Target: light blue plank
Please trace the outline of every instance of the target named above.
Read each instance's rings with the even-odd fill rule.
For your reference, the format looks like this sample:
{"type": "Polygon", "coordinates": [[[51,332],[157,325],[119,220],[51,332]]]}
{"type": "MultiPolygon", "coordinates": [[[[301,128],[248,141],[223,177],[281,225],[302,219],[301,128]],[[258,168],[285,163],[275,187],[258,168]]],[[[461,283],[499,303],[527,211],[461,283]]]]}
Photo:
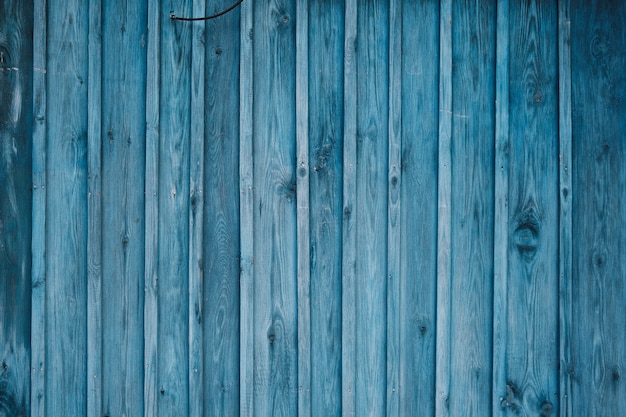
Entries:
{"type": "Polygon", "coordinates": [[[46,363],[45,411],[47,415],[87,415],[87,409],[87,249],[87,153],[88,30],[89,18],[87,2],[76,0],[54,1],[48,5],[47,76],[50,82],[47,86],[47,104],[48,124],[46,164],[47,168],[46,247],[46,363]]]}
{"type": "Polygon", "coordinates": [[[626,363],[626,317],[624,313],[624,301],[626,297],[626,210],[626,120],[624,116],[626,49],[626,2],[604,1],[593,2],[573,1],[571,5],[572,121],[572,226],[574,231],[572,285],[573,310],[572,355],[573,362],[568,370],[571,374],[572,388],[572,408],[577,415],[596,416],[626,414],[626,379],[623,374],[626,363]]]}
{"type": "Polygon", "coordinates": [[[510,42],[509,67],[509,122],[510,126],[508,203],[509,207],[508,254],[506,378],[507,382],[505,406],[510,409],[509,415],[558,414],[558,273],[558,198],[558,153],[557,62],[557,11],[555,2],[528,2],[511,5],[509,30],[510,42]]]}
{"type": "Polygon", "coordinates": [[[384,415],[386,411],[386,328],[387,252],[388,133],[388,11],[388,2],[374,1],[363,5],[358,9],[357,20],[358,30],[364,36],[357,36],[356,58],[357,62],[357,95],[356,198],[357,211],[356,226],[356,298],[355,302],[356,318],[355,344],[356,366],[356,416],[375,416],[384,415]]]}
{"type": "Polygon", "coordinates": [[[451,168],[451,240],[450,325],[450,391],[448,402],[450,416],[483,416],[491,414],[492,351],[493,254],[494,222],[494,184],[495,90],[495,55],[496,9],[494,3],[477,3],[467,1],[452,4],[452,84],[452,106],[450,110],[452,119],[451,168]]]}
{"type": "Polygon", "coordinates": [[[342,260],[342,202],[341,195],[342,179],[343,115],[343,92],[344,6],[339,2],[314,1],[309,3],[309,23],[308,42],[310,46],[308,69],[309,94],[308,101],[309,116],[308,131],[308,162],[310,166],[310,190],[301,190],[310,194],[310,224],[300,223],[298,227],[310,228],[311,327],[309,344],[311,365],[311,415],[337,416],[341,412],[342,366],[341,355],[342,332],[341,328],[342,260]]]}
{"type": "Polygon", "coordinates": [[[295,73],[296,58],[295,41],[296,13],[295,4],[279,2],[254,3],[254,187],[254,331],[254,416],[293,416],[297,414],[297,296],[296,176],[295,73]]]}
{"type": "Polygon", "coordinates": [[[103,341],[102,354],[102,412],[107,415],[144,415],[144,370],[141,365],[144,357],[144,270],[145,249],[144,196],[146,141],[146,54],[147,4],[143,2],[108,1],[102,4],[102,143],[98,143],[102,150],[102,277],[102,336],[103,341]]]}
{"type": "Polygon", "coordinates": [[[0,411],[7,415],[30,415],[31,299],[31,214],[32,204],[31,183],[32,165],[31,158],[33,145],[31,141],[33,106],[32,48],[33,2],[5,1],[0,4],[0,245],[0,341],[0,392],[0,411]]]}
{"type": "Polygon", "coordinates": [[[402,2],[402,139],[401,170],[402,180],[400,192],[401,206],[400,229],[399,324],[399,390],[399,416],[433,416],[435,412],[435,349],[437,312],[436,308],[437,290],[437,191],[439,104],[439,2],[433,1],[402,2]],[[423,22],[416,26],[415,21],[423,22]]]}
{"type": "MultiPolygon", "coordinates": [[[[226,415],[239,415],[240,302],[240,272],[239,183],[239,116],[240,96],[239,92],[240,44],[240,9],[207,23],[205,41],[206,62],[205,67],[204,112],[200,112],[205,118],[205,150],[203,154],[205,170],[203,192],[198,198],[204,199],[205,214],[204,219],[205,234],[203,247],[204,297],[203,317],[204,351],[205,416],[226,415]]],[[[208,13],[213,13],[213,9],[209,6],[208,13]]]]}
{"type": "Polygon", "coordinates": [[[45,297],[46,291],[45,234],[47,197],[45,188],[46,182],[47,122],[47,10],[45,0],[34,0],[33,5],[33,116],[32,145],[32,184],[33,188],[32,213],[32,238],[31,251],[32,255],[31,286],[31,339],[30,410],[31,416],[40,417],[45,416],[46,320],[46,310],[45,297]]]}
{"type": "Polygon", "coordinates": [[[160,109],[159,144],[158,225],[158,278],[159,282],[158,301],[158,349],[157,353],[158,371],[158,417],[189,415],[189,317],[189,206],[190,202],[189,189],[191,74],[190,68],[191,54],[192,27],[188,22],[170,20],[169,13],[172,9],[184,16],[191,16],[191,0],[182,0],[169,4],[162,4],[160,13],[161,25],[160,76],[160,101],[163,105],[160,109]]]}
{"type": "Polygon", "coordinates": [[[347,0],[345,4],[344,23],[344,46],[343,73],[344,79],[343,86],[344,90],[343,101],[344,114],[343,149],[343,210],[342,233],[342,292],[341,309],[342,319],[341,338],[342,342],[341,349],[342,360],[341,367],[342,389],[342,416],[356,416],[356,260],[357,256],[356,241],[356,216],[357,206],[356,195],[357,105],[356,97],[357,85],[357,58],[356,54],[357,22],[357,0],[347,0]]]}

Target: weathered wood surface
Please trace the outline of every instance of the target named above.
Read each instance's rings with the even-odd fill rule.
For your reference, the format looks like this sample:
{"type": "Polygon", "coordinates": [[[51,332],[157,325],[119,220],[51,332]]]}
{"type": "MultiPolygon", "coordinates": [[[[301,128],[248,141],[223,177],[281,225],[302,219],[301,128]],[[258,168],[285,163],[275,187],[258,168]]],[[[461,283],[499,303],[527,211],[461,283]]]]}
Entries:
{"type": "Polygon", "coordinates": [[[87,415],[402,416],[621,415],[626,412],[623,394],[625,353],[624,194],[626,183],[623,105],[626,7],[618,1],[511,2],[425,1],[249,1],[217,20],[195,23],[169,20],[169,12],[194,17],[218,11],[225,3],[196,0],[122,2],[64,0],[23,2],[0,2],[0,130],[1,140],[0,253],[0,321],[0,415],[87,415]]]}
{"type": "Polygon", "coordinates": [[[31,258],[32,196],[31,187],[32,119],[33,109],[32,102],[33,4],[26,2],[0,2],[0,161],[0,261],[0,413],[13,416],[30,414],[31,286],[31,258]]]}

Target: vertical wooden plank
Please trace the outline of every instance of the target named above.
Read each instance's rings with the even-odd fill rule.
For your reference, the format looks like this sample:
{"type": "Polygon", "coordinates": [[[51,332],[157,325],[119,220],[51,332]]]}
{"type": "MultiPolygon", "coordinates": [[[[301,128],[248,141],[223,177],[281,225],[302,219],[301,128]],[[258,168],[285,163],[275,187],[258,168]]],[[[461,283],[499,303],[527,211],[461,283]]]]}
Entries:
{"type": "Polygon", "coordinates": [[[356,406],[356,260],[357,256],[356,239],[356,216],[357,212],[356,171],[357,131],[357,103],[356,96],[357,86],[356,82],[358,61],[356,51],[358,0],[347,0],[345,5],[344,24],[344,58],[343,81],[344,93],[343,99],[344,117],[343,148],[343,210],[342,233],[342,300],[341,304],[342,324],[342,344],[341,348],[342,360],[342,415],[351,417],[357,415],[356,406]]]}
{"type": "MultiPolygon", "coordinates": [[[[204,362],[203,315],[204,311],[203,270],[204,194],[204,166],[205,112],[199,109],[205,109],[205,60],[206,22],[202,21],[190,22],[192,32],[191,49],[191,108],[189,180],[190,197],[189,214],[189,299],[188,307],[189,333],[189,409],[190,417],[201,417],[204,413],[204,362]]],[[[192,0],[192,16],[206,16],[205,0],[192,0]]]]}
{"type": "Polygon", "coordinates": [[[557,11],[554,2],[532,1],[511,5],[509,30],[510,42],[509,69],[509,123],[510,129],[509,156],[514,163],[509,164],[508,253],[506,379],[506,401],[503,405],[510,409],[510,414],[545,415],[558,414],[558,287],[558,216],[558,148],[557,69],[557,11]]]}
{"type": "Polygon", "coordinates": [[[32,181],[33,185],[32,210],[32,238],[31,251],[32,261],[31,278],[32,288],[31,301],[31,339],[30,410],[31,416],[40,417],[45,416],[46,331],[46,263],[45,259],[46,245],[46,213],[47,201],[46,188],[47,118],[47,21],[47,0],[33,0],[33,113],[32,136],[32,181]]]}
{"type": "Polygon", "coordinates": [[[312,413],[311,394],[311,369],[312,365],[311,360],[311,292],[310,279],[311,275],[310,246],[310,220],[309,195],[310,191],[309,166],[309,140],[308,129],[309,123],[308,94],[309,43],[308,0],[297,0],[296,5],[296,104],[296,165],[297,169],[296,182],[296,199],[297,203],[296,220],[297,250],[297,349],[298,365],[297,369],[298,381],[298,417],[310,417],[312,413]]]}
{"type": "Polygon", "coordinates": [[[441,0],[439,26],[440,33],[439,76],[439,119],[438,134],[437,199],[438,203],[437,218],[437,291],[436,352],[435,413],[436,417],[445,417],[450,416],[449,401],[451,386],[451,354],[452,344],[451,335],[452,249],[451,235],[452,221],[451,217],[452,205],[452,160],[451,156],[452,132],[452,97],[453,93],[452,74],[453,53],[452,34],[452,0],[441,0]]]}
{"type": "Polygon", "coordinates": [[[492,357],[493,368],[492,385],[492,413],[494,417],[506,415],[507,396],[506,383],[507,374],[506,369],[508,313],[508,279],[509,211],[508,207],[509,189],[509,105],[509,24],[509,0],[499,0],[497,4],[496,59],[495,155],[494,174],[495,187],[494,194],[495,201],[494,222],[494,256],[493,338],[492,357]]]}
{"type": "Polygon", "coordinates": [[[102,416],[102,340],[103,336],[102,327],[102,201],[101,197],[102,183],[102,153],[101,129],[102,119],[102,6],[101,1],[91,1],[89,5],[89,27],[88,52],[89,56],[88,81],[88,126],[87,147],[88,167],[87,188],[88,192],[87,205],[88,224],[87,251],[87,407],[87,416],[92,417],[102,416]]]}
{"type": "Polygon", "coordinates": [[[361,416],[381,416],[386,412],[386,342],[387,240],[388,146],[388,79],[388,47],[389,4],[385,1],[374,1],[362,5],[357,12],[357,28],[365,35],[357,37],[356,59],[358,63],[357,78],[357,93],[356,202],[358,208],[356,238],[357,249],[356,266],[356,332],[355,337],[356,371],[356,415],[361,416]]]}
{"type": "Polygon", "coordinates": [[[191,0],[180,0],[162,5],[160,14],[161,22],[161,79],[160,102],[168,104],[160,109],[161,116],[159,130],[159,172],[158,269],[159,273],[158,310],[158,350],[157,354],[158,370],[158,416],[189,415],[189,409],[189,250],[189,169],[191,81],[190,76],[192,27],[188,22],[171,20],[169,16],[170,10],[180,11],[183,16],[191,16],[191,0]]]}
{"type": "Polygon", "coordinates": [[[240,110],[239,139],[240,143],[239,152],[240,232],[240,384],[240,416],[245,417],[252,417],[254,413],[254,308],[255,304],[254,293],[254,169],[253,150],[254,135],[253,126],[254,83],[253,74],[254,63],[253,48],[253,2],[243,2],[241,6],[240,35],[240,73],[239,84],[240,110]]]}
{"type": "Polygon", "coordinates": [[[0,4],[0,162],[0,292],[0,363],[0,410],[7,415],[30,415],[31,297],[31,218],[32,199],[31,186],[32,164],[32,92],[33,2],[5,1],[0,4]]]}
{"type": "Polygon", "coordinates": [[[560,362],[559,409],[561,417],[572,417],[574,412],[572,405],[572,374],[570,370],[573,365],[572,358],[573,311],[572,286],[572,244],[573,240],[572,229],[572,177],[571,173],[572,161],[572,91],[571,78],[572,74],[571,61],[571,29],[570,0],[559,0],[558,5],[558,55],[559,129],[559,267],[559,354],[560,362]]]}
{"type": "MultiPolygon", "coordinates": [[[[239,174],[240,129],[239,125],[240,97],[239,75],[240,61],[240,10],[237,9],[220,18],[207,22],[205,40],[206,68],[203,113],[205,120],[205,151],[201,154],[205,168],[203,191],[197,198],[204,199],[205,214],[202,268],[204,272],[203,343],[204,351],[205,417],[220,415],[239,415],[240,302],[240,281],[239,174]]],[[[218,5],[207,8],[207,14],[217,12],[218,5]]],[[[242,73],[249,70],[242,68],[242,73]]]]}
{"type": "Polygon", "coordinates": [[[159,193],[159,157],[160,119],[161,55],[160,51],[161,41],[161,0],[147,0],[147,25],[146,66],[151,71],[146,71],[146,106],[145,185],[145,237],[144,309],[144,417],[153,417],[158,415],[157,391],[158,320],[159,310],[158,306],[159,244],[159,193]]]}
{"type": "Polygon", "coordinates": [[[626,222],[626,120],[624,116],[624,102],[626,91],[626,53],[626,29],[623,24],[626,17],[626,3],[608,0],[595,2],[572,1],[571,5],[572,121],[572,183],[572,225],[576,235],[573,245],[572,297],[573,301],[572,363],[568,369],[572,383],[572,408],[577,414],[590,416],[626,414],[626,406],[624,370],[626,366],[626,317],[623,310],[626,297],[626,230],[623,226],[626,222]]]}
{"type": "Polygon", "coordinates": [[[400,318],[401,312],[400,299],[401,231],[401,186],[402,182],[401,167],[402,133],[402,93],[402,1],[390,0],[389,5],[389,19],[388,74],[389,78],[388,89],[388,165],[387,240],[387,319],[386,396],[386,417],[398,417],[400,412],[399,394],[400,382],[400,318]]]}
{"type": "Polygon", "coordinates": [[[108,1],[102,4],[102,50],[103,54],[102,79],[102,143],[97,142],[98,150],[102,149],[102,247],[103,255],[102,276],[106,278],[102,283],[102,363],[102,412],[106,415],[140,415],[144,413],[144,370],[140,366],[144,358],[144,250],[144,199],[146,136],[145,130],[146,122],[146,26],[147,4],[142,2],[108,1]]]}
{"type": "Polygon", "coordinates": [[[449,412],[452,416],[483,416],[491,414],[492,374],[492,334],[494,206],[494,184],[495,90],[495,45],[496,11],[493,3],[463,1],[452,4],[453,27],[452,34],[452,108],[441,110],[451,112],[452,123],[451,164],[451,240],[450,322],[450,392],[448,400],[449,412]]]}
{"type": "Polygon", "coordinates": [[[49,365],[46,374],[46,414],[51,415],[86,415],[87,369],[87,206],[87,138],[88,28],[89,18],[87,2],[80,0],[61,0],[50,3],[48,10],[48,54],[47,77],[55,82],[48,83],[48,146],[47,161],[46,262],[46,360],[49,365]]]}
{"type": "Polygon", "coordinates": [[[438,1],[403,1],[402,6],[402,51],[390,51],[390,54],[402,53],[402,67],[401,110],[402,114],[400,208],[399,242],[400,247],[399,294],[399,416],[435,415],[436,343],[437,252],[438,170],[439,87],[439,19],[440,5],[438,1]]]}
{"type": "Polygon", "coordinates": [[[254,4],[254,109],[254,268],[255,279],[254,288],[254,416],[293,416],[297,414],[297,340],[297,290],[296,179],[295,68],[296,63],[295,26],[296,9],[291,2],[274,1],[254,4]]]}
{"type": "Polygon", "coordinates": [[[339,2],[309,1],[309,23],[308,42],[309,46],[308,79],[309,84],[308,93],[308,155],[310,190],[301,190],[310,194],[310,222],[302,227],[310,227],[310,292],[311,323],[309,344],[311,365],[311,415],[335,416],[341,414],[342,378],[341,346],[342,340],[341,313],[342,291],[342,244],[341,240],[342,216],[342,190],[343,100],[344,3],[339,2]]]}

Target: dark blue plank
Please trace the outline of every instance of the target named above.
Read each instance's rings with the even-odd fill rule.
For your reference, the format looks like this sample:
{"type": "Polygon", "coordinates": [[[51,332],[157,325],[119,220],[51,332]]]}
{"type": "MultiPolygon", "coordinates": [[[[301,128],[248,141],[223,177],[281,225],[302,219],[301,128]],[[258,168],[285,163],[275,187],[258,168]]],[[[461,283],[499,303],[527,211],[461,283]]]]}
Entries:
{"type": "Polygon", "coordinates": [[[88,38],[88,27],[89,19],[87,2],[79,0],[52,1],[48,5],[47,75],[49,82],[47,91],[48,107],[47,157],[46,258],[46,399],[45,410],[48,415],[86,415],[87,365],[87,134],[88,38]]]}
{"type": "Polygon", "coordinates": [[[107,415],[141,415],[144,411],[143,391],[144,371],[143,367],[144,343],[144,237],[145,125],[146,24],[147,6],[144,2],[108,2],[103,2],[102,17],[102,141],[102,260],[102,337],[104,341],[102,356],[102,412],[107,415]]]}
{"type": "Polygon", "coordinates": [[[624,369],[626,362],[626,316],[623,309],[626,296],[626,205],[626,119],[624,115],[624,103],[626,99],[626,29],[623,23],[626,18],[626,3],[618,1],[601,1],[595,2],[571,1],[572,123],[572,227],[573,231],[572,316],[573,330],[571,336],[572,362],[566,371],[571,375],[572,391],[572,408],[578,414],[587,416],[626,415],[626,406],[624,369]]]}
{"type": "MultiPolygon", "coordinates": [[[[239,91],[239,37],[240,10],[238,9],[207,24],[205,30],[205,86],[204,95],[205,105],[204,118],[205,126],[203,194],[196,197],[204,200],[204,240],[203,244],[204,298],[203,314],[204,350],[204,412],[206,417],[218,415],[230,415],[235,416],[239,414],[239,295],[239,262],[240,240],[239,217],[239,91]]],[[[214,12],[209,6],[208,13],[214,12]]]]}
{"type": "Polygon", "coordinates": [[[33,2],[5,1],[0,4],[0,245],[0,363],[0,411],[6,415],[30,415],[31,297],[31,213],[32,203],[31,182],[32,166],[31,161],[32,107],[33,21],[33,2]]]}
{"type": "Polygon", "coordinates": [[[302,226],[310,229],[311,323],[311,390],[312,415],[335,416],[341,413],[341,253],[342,201],[341,197],[343,149],[343,84],[344,6],[338,2],[315,1],[309,3],[309,27],[308,40],[310,47],[308,72],[309,80],[309,95],[308,99],[309,117],[308,133],[309,137],[310,194],[310,223],[302,226]]]}

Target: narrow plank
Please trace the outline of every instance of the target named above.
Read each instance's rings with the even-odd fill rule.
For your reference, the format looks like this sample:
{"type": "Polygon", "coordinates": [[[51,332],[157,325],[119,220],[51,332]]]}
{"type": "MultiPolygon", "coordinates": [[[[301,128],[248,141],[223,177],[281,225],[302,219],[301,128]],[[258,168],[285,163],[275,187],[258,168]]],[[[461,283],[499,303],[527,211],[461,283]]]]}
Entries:
{"type": "Polygon", "coordinates": [[[254,284],[254,416],[297,416],[297,369],[298,365],[297,338],[297,231],[296,148],[295,91],[296,47],[295,43],[296,21],[295,4],[279,1],[254,4],[254,106],[253,110],[254,136],[254,273],[256,278],[254,284]]]}
{"type": "Polygon", "coordinates": [[[6,0],[0,6],[0,144],[0,221],[0,330],[0,359],[2,367],[0,371],[0,410],[7,415],[30,415],[31,299],[31,257],[32,197],[31,191],[32,159],[32,93],[33,3],[6,0]]]}
{"type": "Polygon", "coordinates": [[[341,313],[342,317],[341,336],[341,341],[342,415],[352,417],[357,415],[356,406],[356,265],[357,254],[356,237],[357,194],[356,190],[357,110],[356,92],[357,88],[357,67],[358,63],[356,53],[358,0],[346,0],[345,5],[344,22],[343,99],[344,119],[342,168],[343,172],[342,187],[343,191],[342,244],[342,261],[341,313]]]}
{"type": "Polygon", "coordinates": [[[440,0],[439,39],[439,112],[438,135],[437,198],[438,203],[437,216],[437,257],[436,266],[437,272],[436,309],[437,313],[436,324],[436,346],[435,411],[436,417],[450,417],[449,402],[452,375],[451,362],[451,331],[452,251],[451,231],[452,225],[452,160],[451,156],[452,136],[452,117],[453,95],[452,72],[453,47],[452,6],[451,0],[440,0]]]}
{"type": "MultiPolygon", "coordinates": [[[[205,108],[205,41],[206,21],[198,21],[190,23],[192,32],[191,61],[191,80],[190,175],[189,181],[190,193],[189,218],[189,307],[188,317],[189,323],[189,412],[190,417],[201,417],[204,413],[204,368],[204,347],[203,330],[204,296],[203,283],[204,205],[204,160],[205,120],[204,111],[198,111],[205,108]]],[[[204,0],[192,0],[192,16],[205,16],[206,9],[204,0]]]]}
{"type": "Polygon", "coordinates": [[[439,18],[439,1],[403,1],[402,6],[402,39],[401,98],[402,126],[400,210],[399,238],[400,242],[399,299],[399,416],[435,416],[436,344],[437,253],[438,173],[439,88],[439,18]]]}
{"type": "Polygon", "coordinates": [[[310,1],[308,42],[310,46],[308,69],[309,94],[308,101],[308,165],[310,162],[310,190],[303,190],[310,195],[310,278],[311,338],[309,344],[311,363],[311,412],[313,416],[324,415],[328,416],[341,414],[342,378],[341,367],[342,319],[341,312],[342,292],[342,208],[341,189],[342,185],[343,107],[344,5],[339,2],[310,1]]]}
{"type": "Polygon", "coordinates": [[[297,369],[298,381],[298,417],[308,417],[312,416],[311,391],[312,384],[311,319],[311,307],[310,212],[309,146],[309,111],[308,107],[309,89],[308,75],[309,61],[309,24],[308,19],[309,9],[307,0],[297,0],[296,5],[296,93],[295,101],[296,121],[296,196],[297,208],[296,212],[297,258],[297,349],[298,365],[297,369]]]}
{"type": "Polygon", "coordinates": [[[146,153],[146,50],[147,4],[143,2],[108,1],[102,4],[102,141],[95,144],[102,153],[102,255],[103,259],[102,272],[104,279],[102,283],[102,359],[102,412],[106,415],[144,415],[144,369],[140,366],[144,358],[144,304],[145,260],[144,185],[146,178],[144,160],[146,153]]]}
{"type": "Polygon", "coordinates": [[[253,144],[254,140],[253,123],[254,86],[253,73],[254,66],[253,45],[253,7],[252,2],[243,2],[241,6],[240,27],[240,53],[239,57],[240,67],[239,90],[240,104],[239,139],[240,143],[239,150],[240,234],[240,374],[240,382],[239,389],[240,407],[239,412],[242,417],[252,417],[254,413],[254,308],[255,304],[254,293],[254,190],[254,175],[253,144]]]}
{"type": "Polygon", "coordinates": [[[47,415],[87,415],[87,395],[67,395],[67,393],[87,393],[87,206],[85,198],[87,194],[88,72],[88,40],[89,12],[87,2],[76,0],[63,0],[48,9],[47,51],[48,55],[47,76],[51,81],[47,86],[47,167],[46,256],[46,359],[50,365],[47,370],[45,383],[46,397],[45,411],[47,415]]]}
{"type": "Polygon", "coordinates": [[[357,94],[356,201],[358,208],[356,238],[356,323],[355,341],[356,367],[356,416],[380,416],[386,413],[386,327],[387,255],[388,151],[388,98],[389,88],[388,59],[389,40],[388,36],[389,4],[385,1],[374,1],[362,5],[357,12],[357,29],[368,36],[357,36],[356,58],[357,62],[357,94]]]}
{"type": "MultiPolygon", "coordinates": [[[[205,131],[204,161],[205,171],[203,182],[204,200],[204,236],[202,268],[204,272],[204,304],[203,311],[204,352],[205,416],[228,415],[239,415],[240,301],[240,262],[239,258],[241,234],[239,226],[239,170],[240,134],[239,129],[240,93],[239,79],[240,57],[240,10],[238,9],[207,23],[205,38],[205,76],[204,103],[205,131]]],[[[207,9],[209,14],[217,12],[217,5],[207,9]]]]}
{"type": "Polygon", "coordinates": [[[387,239],[387,292],[386,307],[387,311],[386,358],[386,417],[400,417],[400,337],[401,295],[400,291],[401,271],[401,192],[402,186],[401,163],[402,141],[402,14],[403,10],[402,1],[390,0],[389,7],[388,86],[388,166],[387,239]]]}
{"type": "Polygon", "coordinates": [[[87,387],[87,417],[102,416],[102,340],[103,336],[102,327],[102,180],[102,142],[101,138],[102,108],[102,8],[101,1],[93,1],[89,3],[88,75],[88,142],[87,147],[88,167],[87,188],[88,192],[87,205],[88,224],[87,251],[87,387]]]}
{"type": "Polygon", "coordinates": [[[31,279],[31,345],[30,404],[30,416],[41,417],[45,416],[46,333],[46,245],[46,217],[47,197],[46,192],[47,114],[47,21],[48,23],[46,0],[33,0],[33,95],[32,110],[33,114],[32,127],[32,184],[33,190],[32,205],[32,237],[31,252],[32,256],[31,279]]]}
{"type": "Polygon", "coordinates": [[[146,124],[145,165],[145,209],[144,254],[145,258],[144,287],[144,370],[143,396],[145,417],[153,417],[158,415],[157,359],[158,351],[158,320],[159,308],[158,304],[159,248],[159,164],[160,120],[161,54],[160,49],[161,41],[160,0],[147,0],[147,23],[146,68],[151,68],[146,73],[146,110],[145,118],[146,124]]]}
{"type": "Polygon", "coordinates": [[[450,330],[450,391],[448,402],[450,416],[486,416],[492,412],[492,326],[493,279],[494,198],[495,76],[495,51],[496,9],[494,3],[464,1],[453,4],[452,53],[453,60],[452,83],[452,106],[451,113],[452,121],[451,166],[451,233],[450,330]]]}
{"type": "Polygon", "coordinates": [[[572,70],[571,63],[570,4],[569,0],[560,0],[558,4],[558,36],[559,118],[559,255],[559,355],[560,360],[559,409],[561,417],[571,417],[575,414],[572,405],[572,375],[570,371],[573,364],[572,355],[573,313],[572,284],[573,247],[572,220],[572,177],[571,173],[572,161],[572,88],[571,82],[572,70]]]}
{"type": "Polygon", "coordinates": [[[192,25],[184,21],[174,21],[169,18],[170,7],[183,16],[191,16],[191,0],[180,0],[175,7],[163,4],[160,11],[161,27],[161,68],[160,103],[168,103],[159,110],[161,114],[159,132],[158,236],[159,242],[158,255],[159,286],[167,290],[158,292],[158,350],[157,355],[158,371],[158,415],[162,417],[189,414],[189,262],[189,214],[190,194],[189,190],[191,74],[190,68],[191,58],[192,25]]]}
{"type": "Polygon", "coordinates": [[[572,408],[577,414],[590,416],[611,415],[625,415],[626,407],[624,369],[626,365],[626,317],[623,312],[626,298],[626,228],[626,210],[623,202],[626,197],[626,120],[623,115],[626,80],[623,69],[626,65],[626,29],[623,24],[626,14],[626,3],[606,0],[593,3],[578,1],[571,2],[572,124],[572,197],[572,224],[576,234],[573,246],[572,296],[573,300],[572,323],[576,323],[572,333],[572,367],[568,368],[572,382],[572,408]]]}
{"type": "Polygon", "coordinates": [[[507,377],[507,346],[508,282],[509,210],[508,206],[509,190],[509,152],[510,146],[509,137],[510,133],[509,124],[509,62],[511,58],[509,52],[509,0],[499,0],[497,4],[496,57],[495,160],[494,166],[495,184],[494,196],[495,200],[494,225],[494,256],[493,337],[492,360],[493,366],[492,389],[492,416],[497,417],[504,417],[506,413],[507,389],[506,391],[507,377]]]}
{"type": "Polygon", "coordinates": [[[554,261],[558,256],[558,159],[558,104],[557,11],[555,2],[532,1],[513,5],[510,9],[510,21],[515,23],[509,25],[510,47],[509,119],[510,127],[509,157],[516,162],[509,165],[508,255],[506,378],[506,407],[510,409],[510,414],[543,415],[558,414],[558,304],[559,294],[558,263],[554,261]]]}

